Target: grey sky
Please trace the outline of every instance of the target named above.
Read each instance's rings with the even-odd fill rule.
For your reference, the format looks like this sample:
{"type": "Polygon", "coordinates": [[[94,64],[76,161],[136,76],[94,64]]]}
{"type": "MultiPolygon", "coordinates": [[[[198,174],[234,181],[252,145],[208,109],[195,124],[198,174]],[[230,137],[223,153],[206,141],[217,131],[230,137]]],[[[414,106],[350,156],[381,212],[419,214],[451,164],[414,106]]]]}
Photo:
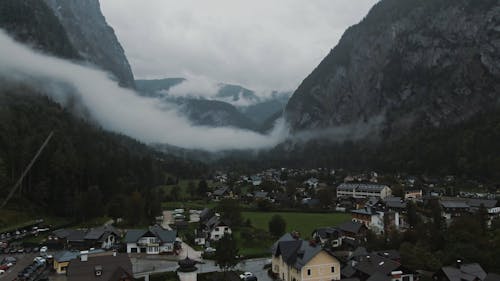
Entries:
{"type": "Polygon", "coordinates": [[[135,76],[141,78],[184,77],[203,77],[211,80],[238,84],[262,91],[275,89],[282,90],[294,90],[338,41],[346,28],[360,21],[378,0],[254,0],[250,1],[234,0],[101,0],[102,9],[109,23],[114,29],[126,52],[135,76]]]}

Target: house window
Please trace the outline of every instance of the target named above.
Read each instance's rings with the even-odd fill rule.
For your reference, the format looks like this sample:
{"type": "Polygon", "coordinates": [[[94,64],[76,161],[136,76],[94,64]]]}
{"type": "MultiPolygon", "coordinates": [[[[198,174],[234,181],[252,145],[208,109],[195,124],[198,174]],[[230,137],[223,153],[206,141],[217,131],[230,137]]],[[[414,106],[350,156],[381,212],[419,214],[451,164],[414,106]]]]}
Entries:
{"type": "Polygon", "coordinates": [[[332,266],[331,268],[331,272],[334,273],[335,271],[335,267],[332,266]]]}
{"type": "Polygon", "coordinates": [[[311,274],[311,269],[308,269],[307,271],[307,275],[310,276],[311,274]]]}
{"type": "Polygon", "coordinates": [[[402,280],[405,281],[410,281],[411,277],[410,279],[410,276],[406,275],[408,276],[403,276],[402,280]]]}

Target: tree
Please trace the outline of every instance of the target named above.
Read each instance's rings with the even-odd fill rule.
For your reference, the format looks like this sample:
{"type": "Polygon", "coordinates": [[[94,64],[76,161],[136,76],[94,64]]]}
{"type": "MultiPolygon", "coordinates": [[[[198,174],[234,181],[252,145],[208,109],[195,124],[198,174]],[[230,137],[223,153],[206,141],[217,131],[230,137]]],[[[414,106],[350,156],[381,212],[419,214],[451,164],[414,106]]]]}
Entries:
{"type": "Polygon", "coordinates": [[[206,181],[207,180],[200,180],[198,184],[198,187],[197,192],[199,196],[206,196],[206,194],[208,191],[208,185],[206,181]]]}
{"type": "Polygon", "coordinates": [[[171,200],[176,201],[178,201],[180,197],[180,188],[181,187],[175,186],[171,188],[170,194],[171,200]]]}
{"type": "Polygon", "coordinates": [[[109,203],[107,212],[108,216],[112,218],[116,222],[118,218],[122,218],[125,216],[125,212],[124,208],[125,200],[122,195],[117,195],[119,196],[114,196],[109,203]]]}
{"type": "Polygon", "coordinates": [[[286,221],[279,215],[274,215],[269,222],[268,227],[269,231],[274,237],[278,237],[282,236],[285,232],[286,226],[286,221]]]}
{"type": "Polygon", "coordinates": [[[418,216],[415,203],[414,202],[410,200],[407,204],[407,216],[408,222],[411,227],[416,227],[416,226],[418,222],[418,216]]]}
{"type": "Polygon", "coordinates": [[[328,189],[321,189],[317,191],[317,196],[320,202],[321,207],[323,208],[327,208],[332,204],[333,198],[333,193],[328,189]]]}
{"type": "Polygon", "coordinates": [[[226,221],[232,226],[238,226],[242,224],[243,218],[241,212],[241,207],[238,201],[237,200],[229,199],[225,199],[221,200],[217,208],[217,209],[221,214],[221,218],[226,221]]]}
{"type": "Polygon", "coordinates": [[[485,204],[481,204],[477,212],[477,217],[481,225],[481,228],[484,235],[487,232],[488,228],[488,212],[484,205],[485,204]]]}
{"type": "Polygon", "coordinates": [[[189,181],[188,184],[187,188],[188,190],[189,195],[190,193],[191,198],[194,198],[195,197],[197,192],[195,184],[193,181],[189,181]]]}
{"type": "Polygon", "coordinates": [[[235,267],[238,262],[237,258],[238,254],[238,250],[236,241],[231,234],[226,233],[216,244],[215,260],[215,264],[224,272],[228,271],[230,269],[235,267]]]}
{"type": "Polygon", "coordinates": [[[129,224],[134,225],[138,225],[142,220],[144,216],[144,210],[145,204],[144,200],[142,196],[139,192],[136,191],[131,194],[127,201],[127,206],[126,219],[129,224]]]}

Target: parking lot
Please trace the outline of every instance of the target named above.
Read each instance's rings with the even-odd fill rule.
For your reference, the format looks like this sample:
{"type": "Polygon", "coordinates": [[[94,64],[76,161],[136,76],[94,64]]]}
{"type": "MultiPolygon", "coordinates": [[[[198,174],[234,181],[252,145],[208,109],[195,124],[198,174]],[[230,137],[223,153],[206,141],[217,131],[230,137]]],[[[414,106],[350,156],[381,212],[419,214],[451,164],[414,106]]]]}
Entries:
{"type": "Polygon", "coordinates": [[[2,275],[0,275],[0,280],[4,280],[8,281],[15,280],[17,277],[18,272],[22,270],[27,266],[31,264],[36,256],[36,254],[31,253],[29,254],[22,254],[4,255],[0,255],[0,261],[9,256],[15,257],[17,260],[16,264],[10,268],[2,275]]]}

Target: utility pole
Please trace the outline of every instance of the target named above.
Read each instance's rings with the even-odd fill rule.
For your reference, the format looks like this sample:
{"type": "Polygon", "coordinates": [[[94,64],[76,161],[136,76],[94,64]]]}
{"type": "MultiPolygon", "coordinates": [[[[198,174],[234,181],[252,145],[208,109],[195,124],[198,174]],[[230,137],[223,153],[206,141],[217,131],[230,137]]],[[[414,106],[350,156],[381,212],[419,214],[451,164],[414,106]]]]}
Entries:
{"type": "Polygon", "coordinates": [[[33,158],[23,172],[21,176],[15,184],[8,195],[5,199],[0,207],[1,210],[8,202],[14,194],[15,192],[21,184],[24,178],[27,174],[36,161],[43,150],[49,142],[52,137],[54,133],[52,130],[33,158]]]}

